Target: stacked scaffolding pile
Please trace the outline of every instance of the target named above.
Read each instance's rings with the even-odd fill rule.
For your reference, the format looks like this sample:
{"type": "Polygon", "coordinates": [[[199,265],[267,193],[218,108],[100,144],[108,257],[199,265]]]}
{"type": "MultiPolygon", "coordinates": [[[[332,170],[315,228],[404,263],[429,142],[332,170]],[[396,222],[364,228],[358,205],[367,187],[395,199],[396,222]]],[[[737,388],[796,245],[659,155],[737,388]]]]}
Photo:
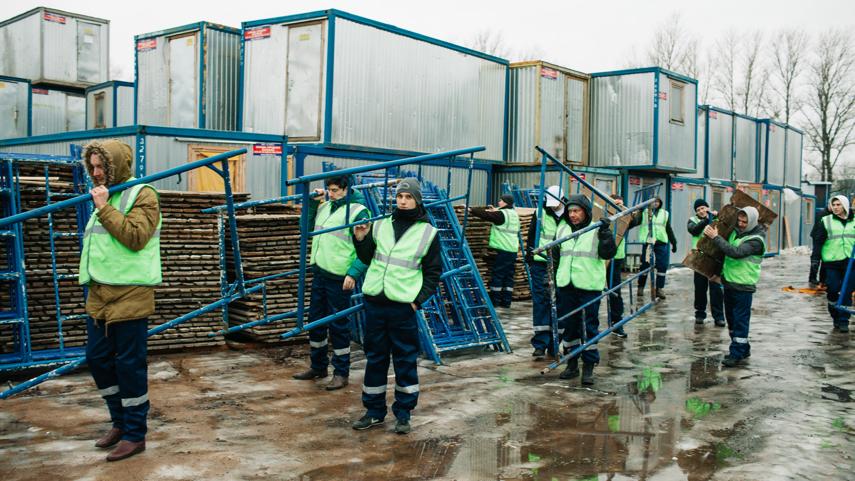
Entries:
{"type": "MultiPolygon", "coordinates": [[[[272,204],[253,208],[253,213],[236,216],[245,279],[248,280],[299,269],[300,219],[300,208],[284,205],[272,204]]],[[[233,326],[264,318],[264,301],[266,296],[268,316],[296,310],[299,279],[297,275],[287,277],[267,282],[266,293],[257,292],[233,302],[229,305],[229,325],[233,326]]],[[[255,340],[262,342],[280,342],[279,335],[296,327],[296,320],[288,320],[254,327],[243,331],[255,340]]],[[[233,256],[228,252],[226,258],[229,281],[235,280],[233,256]]],[[[305,298],[308,307],[312,275],[309,267],[305,281],[307,287],[305,298]]],[[[226,242],[231,238],[227,234],[226,242]]]]}
{"type": "MultiPolygon", "coordinates": [[[[495,251],[488,247],[491,223],[469,214],[465,235],[482,278],[489,284],[490,272],[495,256],[495,251]]],[[[514,279],[514,288],[513,301],[527,300],[531,298],[530,288],[526,273],[522,252],[517,257],[514,279]]],[[[522,240],[525,241],[529,226],[534,213],[534,209],[528,208],[515,208],[520,218],[522,240]]],[[[461,224],[463,223],[463,206],[455,206],[455,212],[461,224]]]]}

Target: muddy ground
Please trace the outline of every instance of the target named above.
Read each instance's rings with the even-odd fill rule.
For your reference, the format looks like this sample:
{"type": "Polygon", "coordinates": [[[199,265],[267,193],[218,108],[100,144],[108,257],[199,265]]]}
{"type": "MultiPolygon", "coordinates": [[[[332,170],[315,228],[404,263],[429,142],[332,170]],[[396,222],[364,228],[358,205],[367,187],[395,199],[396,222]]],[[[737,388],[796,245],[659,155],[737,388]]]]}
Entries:
{"type": "Polygon", "coordinates": [[[361,415],[360,388],[365,363],[356,352],[350,387],[331,393],[321,390],[325,382],[292,381],[291,375],[306,367],[306,349],[225,349],[213,352],[152,356],[150,360],[150,396],[152,404],[146,453],[118,463],[103,462],[106,452],[93,447],[93,441],[109,428],[107,413],[86,370],[69,375],[0,403],[0,480],[404,480],[427,479],[450,480],[855,480],[855,352],[852,335],[833,334],[823,298],[781,291],[783,286],[804,284],[809,258],[793,253],[765,261],[759,293],[755,297],[751,329],[752,358],[745,368],[722,370],[719,361],[727,346],[727,329],[693,324],[691,271],[680,268],[669,273],[667,299],[628,326],[629,339],[605,339],[595,390],[557,379],[558,371],[541,377],[542,364],[530,357],[530,303],[520,303],[501,313],[515,353],[472,352],[446,357],[446,366],[420,361],[421,395],[410,436],[394,435],[391,414],[384,427],[356,433],[349,424],[361,415]]]}

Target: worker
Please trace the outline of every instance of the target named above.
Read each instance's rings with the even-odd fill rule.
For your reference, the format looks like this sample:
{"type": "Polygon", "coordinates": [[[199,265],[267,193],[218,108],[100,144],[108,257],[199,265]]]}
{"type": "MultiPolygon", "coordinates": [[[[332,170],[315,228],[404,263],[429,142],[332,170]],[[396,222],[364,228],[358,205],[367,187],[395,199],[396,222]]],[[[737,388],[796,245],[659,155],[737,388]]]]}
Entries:
{"type": "MultiPolygon", "coordinates": [[[[558,288],[558,313],[559,319],[588,303],[594,301],[587,307],[565,319],[562,346],[569,352],[598,334],[598,314],[601,296],[607,283],[606,268],[607,261],[615,256],[617,249],[610,228],[609,218],[603,218],[598,229],[594,229],[562,243],[560,249],[560,260],[556,275],[556,284],[558,288]]],[[[573,195],[567,200],[567,222],[561,222],[556,238],[561,239],[591,224],[592,208],[589,199],[582,195],[573,195]]],[[[581,384],[586,385],[594,385],[594,368],[599,361],[599,353],[594,345],[581,352],[583,364],[581,384]]],[[[578,360],[580,356],[576,355],[569,359],[566,368],[560,375],[560,379],[573,379],[579,375],[578,360]]]]}
{"type": "Polygon", "coordinates": [[[810,258],[811,262],[809,273],[809,287],[812,289],[822,288],[826,286],[826,271],[822,262],[822,256],[821,254],[822,246],[821,242],[817,247],[816,239],[820,231],[824,230],[823,224],[822,220],[831,213],[831,205],[827,206],[816,212],[814,224],[811,230],[810,235],[812,242],[812,249],[810,258]]]}
{"type": "Polygon", "coordinates": [[[491,270],[490,295],[495,307],[511,308],[512,300],[516,258],[519,250],[520,222],[519,216],[515,210],[513,198],[509,193],[501,196],[498,204],[499,208],[487,207],[470,207],[470,213],[493,224],[490,231],[488,247],[496,252],[491,270]]]}
{"type": "MultiPolygon", "coordinates": [[[[723,306],[723,293],[722,286],[718,283],[711,281],[704,275],[694,271],[694,297],[695,323],[699,325],[704,324],[706,318],[707,300],[709,295],[709,303],[715,325],[719,327],[725,326],[723,306]]],[[[690,218],[687,223],[687,229],[692,237],[692,248],[694,250],[703,233],[704,228],[712,223],[717,216],[717,211],[709,210],[709,205],[703,198],[697,198],[694,203],[695,215],[690,218]]]]}
{"type": "MultiPolygon", "coordinates": [[[[312,268],[311,296],[308,317],[310,323],[349,308],[352,291],[367,268],[357,257],[349,229],[339,229],[313,237],[310,261],[312,268]]],[[[328,377],[329,344],[332,344],[333,377],[324,388],[330,391],[340,389],[348,385],[350,364],[350,323],[348,317],[340,317],[325,325],[309,331],[310,351],[310,368],[292,376],[298,380],[312,380],[328,377]]],[[[344,226],[369,217],[369,212],[364,205],[364,198],[361,193],[350,186],[351,179],[345,175],[324,179],[325,189],[315,189],[313,198],[309,206],[309,223],[317,231],[344,226]],[[325,195],[330,201],[321,202],[325,195]]]]}
{"type": "Polygon", "coordinates": [[[416,311],[436,292],[442,270],[441,253],[436,229],[430,224],[423,204],[420,184],[416,178],[405,178],[398,184],[396,192],[396,206],[390,217],[377,221],[370,228],[365,224],[353,228],[357,255],[368,267],[363,285],[365,315],[364,350],[367,363],[362,391],[362,401],[367,413],[352,424],[353,429],[362,430],[383,424],[386,412],[387,375],[391,356],[395,374],[395,399],[392,410],[397,420],[394,430],[399,434],[408,434],[411,430],[410,419],[419,397],[417,358],[419,351],[419,336],[416,311]]]}
{"type": "MultiPolygon", "coordinates": [[[[611,290],[618,286],[622,281],[622,275],[625,265],[626,254],[625,239],[629,230],[641,224],[641,216],[639,210],[630,214],[631,219],[617,248],[616,254],[607,267],[608,271],[608,289],[611,290]]],[[[624,304],[621,291],[622,290],[618,289],[611,293],[608,299],[608,318],[609,326],[616,324],[623,319],[624,309],[624,304]]],[[[627,336],[623,325],[613,330],[613,334],[619,338],[626,338],[627,336]]],[[[612,199],[617,206],[623,208],[624,206],[623,197],[617,194],[612,194],[612,199]]]]}
{"type": "Polygon", "coordinates": [[[837,195],[831,198],[830,206],[831,214],[823,217],[821,222],[822,228],[818,231],[814,241],[814,251],[820,250],[821,258],[826,273],[828,310],[833,321],[833,330],[842,333],[848,333],[850,314],[847,310],[835,308],[839,296],[843,295],[841,305],[847,308],[852,305],[852,294],[855,283],[855,274],[851,274],[846,286],[843,285],[855,241],[855,223],[848,198],[844,195],[837,195]]]}
{"type": "Polygon", "coordinates": [[[532,251],[537,247],[541,247],[555,240],[559,224],[563,221],[566,210],[563,192],[558,185],[552,185],[544,192],[543,215],[540,224],[540,235],[536,247],[535,243],[538,221],[538,210],[536,209],[529,226],[527,234],[525,261],[529,267],[532,295],[532,307],[533,333],[531,341],[534,350],[532,355],[536,358],[543,358],[548,351],[550,355],[555,355],[553,346],[555,341],[552,336],[551,313],[551,301],[548,289],[548,272],[546,256],[551,254],[545,251],[542,255],[533,255],[532,251]]]}
{"type": "Polygon", "coordinates": [[[79,284],[89,288],[84,311],[88,314],[87,328],[86,361],[99,392],[106,402],[113,427],[94,444],[99,448],[115,448],[106,458],[108,462],[125,459],[144,451],[149,408],[147,369],[147,349],[148,317],[155,313],[154,287],[162,282],[160,247],[161,217],[158,192],[150,185],[143,183],[110,195],[109,188],[131,180],[132,151],[130,146],[117,140],[93,141],[84,148],[83,163],[95,187],[90,191],[95,209],[86,226],[79,267],[79,284]]]}
{"type": "Polygon", "coordinates": [[[737,215],[737,225],[726,240],[719,235],[717,227],[709,225],[704,228],[704,235],[712,239],[715,244],[725,255],[721,276],[721,280],[724,287],[724,308],[731,341],[728,353],[721,362],[724,367],[740,367],[750,355],[749,328],[753,294],[760,276],[762,259],[766,250],[764,225],[758,223],[759,214],[756,208],[750,206],[741,209],[737,215]]]}
{"type": "MultiPolygon", "coordinates": [[[[670,255],[668,249],[670,244],[671,253],[675,253],[677,248],[676,239],[670,223],[670,213],[663,207],[663,203],[660,197],[656,197],[649,209],[643,212],[639,231],[639,239],[643,244],[641,255],[642,259],[641,270],[647,269],[650,265],[648,258],[648,249],[652,244],[656,280],[652,295],[653,299],[666,299],[664,288],[666,280],[666,272],[669,265],[670,255]],[[652,230],[650,223],[652,218],[652,230]]],[[[638,280],[638,287],[637,294],[639,298],[643,297],[648,276],[641,276],[638,280]]]]}

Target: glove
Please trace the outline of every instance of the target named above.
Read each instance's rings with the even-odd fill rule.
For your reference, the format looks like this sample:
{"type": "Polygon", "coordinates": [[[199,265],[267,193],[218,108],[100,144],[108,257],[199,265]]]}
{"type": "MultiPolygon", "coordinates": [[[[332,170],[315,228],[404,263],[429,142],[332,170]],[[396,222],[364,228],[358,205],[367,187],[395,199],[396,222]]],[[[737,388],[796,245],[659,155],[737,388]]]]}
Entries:
{"type": "Polygon", "coordinates": [[[677,249],[676,243],[672,243],[671,246],[671,251],[672,253],[676,253],[677,249]]]}
{"type": "Polygon", "coordinates": [[[598,227],[600,231],[609,231],[612,221],[607,217],[602,217],[599,222],[602,224],[598,227]]]}

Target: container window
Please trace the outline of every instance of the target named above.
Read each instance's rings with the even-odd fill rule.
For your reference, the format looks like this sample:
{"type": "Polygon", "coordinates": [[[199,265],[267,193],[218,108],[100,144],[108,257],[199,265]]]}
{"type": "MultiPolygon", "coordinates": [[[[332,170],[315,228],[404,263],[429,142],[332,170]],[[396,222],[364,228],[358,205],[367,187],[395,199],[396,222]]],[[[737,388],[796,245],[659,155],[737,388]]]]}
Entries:
{"type": "Polygon", "coordinates": [[[812,225],[814,222],[813,217],[814,219],[814,201],[811,199],[805,199],[805,203],[804,222],[807,225],[812,225]]]}
{"type": "Polygon", "coordinates": [[[681,125],[684,124],[685,117],[684,113],[685,109],[685,84],[681,82],[673,81],[670,82],[671,91],[670,106],[670,122],[681,125]]]}
{"type": "Polygon", "coordinates": [[[724,193],[723,189],[719,188],[713,188],[712,193],[712,209],[717,211],[721,210],[724,204],[724,193]]]}
{"type": "Polygon", "coordinates": [[[94,95],[94,128],[106,128],[105,113],[105,92],[101,92],[94,95]]]}

